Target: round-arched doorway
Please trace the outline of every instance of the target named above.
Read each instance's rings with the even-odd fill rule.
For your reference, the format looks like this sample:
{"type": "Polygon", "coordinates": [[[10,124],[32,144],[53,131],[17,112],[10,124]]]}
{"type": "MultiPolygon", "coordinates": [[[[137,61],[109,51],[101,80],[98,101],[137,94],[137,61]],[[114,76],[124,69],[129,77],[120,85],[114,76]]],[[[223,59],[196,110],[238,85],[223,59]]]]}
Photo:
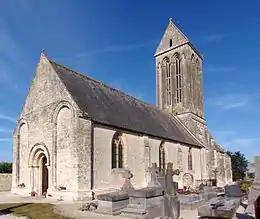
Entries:
{"type": "Polygon", "coordinates": [[[33,147],[30,153],[29,160],[29,165],[31,172],[31,190],[35,192],[39,195],[47,194],[47,193],[49,186],[49,173],[50,159],[48,150],[45,145],[39,144],[33,147]]]}
{"type": "Polygon", "coordinates": [[[49,179],[48,169],[46,165],[47,163],[47,159],[45,155],[44,155],[41,160],[40,167],[41,171],[40,175],[41,179],[40,178],[41,182],[41,194],[47,193],[48,187],[48,177],[49,179]]]}

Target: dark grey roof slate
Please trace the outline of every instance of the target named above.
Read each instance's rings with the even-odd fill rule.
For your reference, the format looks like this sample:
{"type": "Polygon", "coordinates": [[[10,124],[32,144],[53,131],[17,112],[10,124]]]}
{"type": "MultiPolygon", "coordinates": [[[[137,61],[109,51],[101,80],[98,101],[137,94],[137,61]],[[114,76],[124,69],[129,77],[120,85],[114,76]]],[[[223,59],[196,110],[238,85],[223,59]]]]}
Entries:
{"type": "Polygon", "coordinates": [[[92,120],[96,122],[115,127],[141,133],[161,138],[185,143],[197,146],[201,146],[183,127],[173,116],[157,108],[135,98],[95,80],[74,71],[53,61],[49,61],[58,75],[81,110],[87,113],[92,120]]]}

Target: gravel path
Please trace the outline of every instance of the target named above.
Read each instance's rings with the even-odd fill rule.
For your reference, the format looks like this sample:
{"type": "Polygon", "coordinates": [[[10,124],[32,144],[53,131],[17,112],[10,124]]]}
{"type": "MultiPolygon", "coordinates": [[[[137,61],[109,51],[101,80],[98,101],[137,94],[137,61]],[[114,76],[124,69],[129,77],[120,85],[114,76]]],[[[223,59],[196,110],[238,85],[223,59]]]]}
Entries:
{"type": "MultiPolygon", "coordinates": [[[[79,219],[120,219],[124,219],[126,218],[121,216],[117,216],[105,215],[97,214],[93,212],[86,211],[82,212],[78,210],[80,206],[82,206],[83,205],[78,203],[76,204],[64,204],[60,203],[62,204],[56,204],[56,208],[61,214],[65,216],[74,218],[79,219]]],[[[194,219],[198,218],[198,214],[197,210],[181,210],[180,215],[183,219],[194,219]]]]}
{"type": "Polygon", "coordinates": [[[11,214],[6,215],[2,214],[1,213],[0,211],[0,219],[27,219],[27,217],[21,217],[15,216],[11,214]]]}

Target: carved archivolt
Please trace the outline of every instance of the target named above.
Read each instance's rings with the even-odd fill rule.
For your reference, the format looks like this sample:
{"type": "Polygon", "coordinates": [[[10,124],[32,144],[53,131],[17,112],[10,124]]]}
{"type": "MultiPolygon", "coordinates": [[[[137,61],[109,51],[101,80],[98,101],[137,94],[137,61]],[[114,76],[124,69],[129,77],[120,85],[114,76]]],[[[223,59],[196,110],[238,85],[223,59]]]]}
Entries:
{"type": "Polygon", "coordinates": [[[29,156],[29,164],[28,162],[29,167],[36,166],[40,165],[39,164],[39,160],[44,156],[46,157],[47,161],[46,165],[49,166],[50,164],[50,155],[48,149],[45,144],[42,143],[38,143],[40,144],[36,144],[30,151],[29,156]]]}

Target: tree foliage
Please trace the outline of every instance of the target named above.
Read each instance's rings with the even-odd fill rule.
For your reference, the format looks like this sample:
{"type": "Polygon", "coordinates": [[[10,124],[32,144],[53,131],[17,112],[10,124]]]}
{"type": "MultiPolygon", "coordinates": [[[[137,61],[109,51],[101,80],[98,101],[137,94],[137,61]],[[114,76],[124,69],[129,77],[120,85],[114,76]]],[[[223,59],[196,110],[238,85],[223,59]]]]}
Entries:
{"type": "Polygon", "coordinates": [[[227,151],[227,154],[231,157],[232,169],[233,181],[240,180],[238,179],[243,179],[245,176],[245,174],[248,169],[248,162],[244,155],[239,151],[235,152],[227,151]]]}
{"type": "Polygon", "coordinates": [[[0,162],[0,173],[12,173],[12,163],[8,162],[0,162]]]}

